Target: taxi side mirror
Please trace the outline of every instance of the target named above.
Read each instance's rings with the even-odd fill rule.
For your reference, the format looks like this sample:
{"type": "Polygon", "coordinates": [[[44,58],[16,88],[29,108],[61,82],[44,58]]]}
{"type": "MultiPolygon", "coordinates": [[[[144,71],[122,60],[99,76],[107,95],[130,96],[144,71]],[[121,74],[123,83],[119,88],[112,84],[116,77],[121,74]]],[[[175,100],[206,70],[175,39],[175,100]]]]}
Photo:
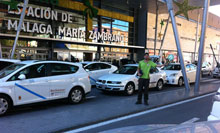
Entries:
{"type": "Polygon", "coordinates": [[[18,77],[19,80],[23,80],[27,78],[26,77],[24,74],[20,74],[18,77]]]}

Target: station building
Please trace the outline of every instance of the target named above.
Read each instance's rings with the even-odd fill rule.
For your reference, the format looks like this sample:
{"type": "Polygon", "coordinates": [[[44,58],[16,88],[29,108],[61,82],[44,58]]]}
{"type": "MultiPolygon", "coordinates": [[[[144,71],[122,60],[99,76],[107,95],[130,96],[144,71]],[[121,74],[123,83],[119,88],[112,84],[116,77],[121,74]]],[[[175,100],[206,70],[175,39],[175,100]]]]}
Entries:
{"type": "MultiPolygon", "coordinates": [[[[14,58],[21,59],[54,60],[73,61],[76,59],[80,61],[89,61],[98,60],[110,62],[124,58],[133,59],[137,61],[142,59],[144,52],[149,51],[150,55],[154,55],[155,37],[156,4],[155,0],[81,0],[29,0],[29,2],[19,38],[14,58]]],[[[3,58],[9,58],[12,48],[19,22],[20,14],[24,4],[18,0],[17,10],[11,10],[9,5],[2,3],[0,5],[0,45],[1,53],[3,58]]],[[[194,60],[196,28],[197,26],[197,17],[200,13],[200,22],[199,29],[201,29],[202,15],[202,9],[189,12],[190,17],[189,21],[182,16],[177,16],[177,22],[184,58],[187,62],[191,62],[194,60]]],[[[209,44],[212,44],[219,61],[220,49],[220,18],[210,13],[208,24],[205,47],[205,53],[204,60],[211,62],[214,66],[214,59],[209,44]]],[[[169,24],[163,47],[161,48],[164,59],[171,54],[175,55],[175,62],[178,62],[177,52],[171,24],[169,24]]],[[[166,25],[168,14],[166,4],[160,0],[159,1],[159,6],[158,25],[157,32],[163,35],[165,26],[161,27],[159,23],[163,19],[166,25]]],[[[158,36],[155,50],[155,54],[159,56],[159,52],[161,41],[161,36],[158,36]]],[[[196,58],[199,45],[198,41],[196,51],[196,58]]],[[[211,3],[211,5],[220,4],[220,3],[211,3]]]]}

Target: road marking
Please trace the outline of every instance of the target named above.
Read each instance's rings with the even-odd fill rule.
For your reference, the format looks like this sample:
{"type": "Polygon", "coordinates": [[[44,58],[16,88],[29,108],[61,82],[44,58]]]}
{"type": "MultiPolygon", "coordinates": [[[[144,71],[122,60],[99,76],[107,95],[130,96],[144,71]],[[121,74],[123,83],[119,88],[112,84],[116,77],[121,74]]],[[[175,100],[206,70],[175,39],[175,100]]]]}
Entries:
{"type": "Polygon", "coordinates": [[[136,117],[150,113],[161,110],[171,107],[182,104],[196,100],[201,99],[205,97],[207,97],[215,94],[217,92],[213,92],[215,93],[212,93],[201,96],[186,100],[171,104],[167,105],[152,109],[148,110],[133,114],[121,117],[115,119],[109,120],[95,124],[83,127],[69,131],[65,132],[68,133],[75,133],[84,131],[99,127],[114,123],[120,121],[128,119],[135,117],[136,117]]]}
{"type": "Polygon", "coordinates": [[[86,97],[86,99],[92,99],[97,97],[95,96],[90,96],[86,97]]]}
{"type": "Polygon", "coordinates": [[[199,118],[195,117],[191,119],[182,123],[181,122],[181,126],[183,124],[188,124],[193,123],[201,119],[199,118]]]}
{"type": "Polygon", "coordinates": [[[216,79],[207,79],[205,80],[200,81],[203,82],[207,82],[212,81],[216,81],[216,79]]]}

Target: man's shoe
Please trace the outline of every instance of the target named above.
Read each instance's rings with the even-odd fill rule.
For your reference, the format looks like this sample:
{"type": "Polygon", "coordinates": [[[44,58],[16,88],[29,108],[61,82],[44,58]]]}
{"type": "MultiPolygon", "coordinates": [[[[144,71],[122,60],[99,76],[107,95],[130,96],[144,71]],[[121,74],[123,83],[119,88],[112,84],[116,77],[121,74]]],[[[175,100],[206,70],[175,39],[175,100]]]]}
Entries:
{"type": "Polygon", "coordinates": [[[134,104],[142,104],[142,102],[138,101],[134,104]]]}

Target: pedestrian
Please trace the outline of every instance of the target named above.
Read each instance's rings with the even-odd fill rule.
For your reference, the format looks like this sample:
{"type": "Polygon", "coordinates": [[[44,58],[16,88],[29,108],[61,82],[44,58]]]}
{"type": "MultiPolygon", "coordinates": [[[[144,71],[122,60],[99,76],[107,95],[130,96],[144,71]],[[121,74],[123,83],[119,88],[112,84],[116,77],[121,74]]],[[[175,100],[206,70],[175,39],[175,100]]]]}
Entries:
{"type": "Polygon", "coordinates": [[[149,105],[148,102],[148,93],[150,78],[150,69],[156,67],[157,65],[157,64],[150,60],[149,53],[145,53],[144,58],[145,59],[139,62],[138,71],[139,80],[138,81],[138,96],[136,104],[142,104],[142,96],[144,92],[144,103],[145,105],[149,105]]]}

